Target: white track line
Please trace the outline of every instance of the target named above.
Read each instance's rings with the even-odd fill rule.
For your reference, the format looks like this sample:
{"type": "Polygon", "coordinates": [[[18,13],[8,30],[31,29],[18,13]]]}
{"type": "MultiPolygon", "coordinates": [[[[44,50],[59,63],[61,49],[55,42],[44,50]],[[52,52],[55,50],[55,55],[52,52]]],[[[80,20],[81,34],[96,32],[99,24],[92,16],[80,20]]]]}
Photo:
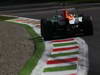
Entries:
{"type": "Polygon", "coordinates": [[[79,49],[74,49],[70,50],[62,51],[56,52],[52,52],[51,55],[56,54],[67,53],[69,53],[79,51],[79,49]]]}
{"type": "Polygon", "coordinates": [[[53,49],[60,48],[67,48],[72,47],[79,46],[79,44],[72,44],[74,45],[69,45],[56,47],[53,46],[53,49]]]}

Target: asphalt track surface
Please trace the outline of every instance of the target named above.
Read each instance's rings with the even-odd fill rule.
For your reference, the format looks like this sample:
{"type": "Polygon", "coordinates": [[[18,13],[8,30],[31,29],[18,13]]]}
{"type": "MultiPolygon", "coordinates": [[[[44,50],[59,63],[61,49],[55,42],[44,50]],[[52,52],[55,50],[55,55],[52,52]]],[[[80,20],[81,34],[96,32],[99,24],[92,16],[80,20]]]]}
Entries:
{"type": "MultiPolygon", "coordinates": [[[[89,74],[87,75],[96,75],[100,74],[100,24],[99,26],[100,22],[100,7],[98,6],[99,7],[95,7],[87,8],[89,7],[85,8],[79,9],[79,12],[82,13],[87,14],[85,15],[90,15],[91,16],[92,14],[93,18],[94,30],[94,35],[93,36],[83,37],[87,43],[89,47],[89,65],[90,63],[89,70],[89,74]]],[[[14,15],[26,17],[40,19],[40,18],[44,18],[49,17],[55,14],[55,10],[45,10],[47,11],[43,10],[45,11],[40,11],[36,12],[36,11],[31,12],[33,11],[29,12],[28,11],[26,12],[18,12],[14,13],[16,12],[12,13],[14,12],[8,12],[10,15],[14,15]]],[[[5,13],[0,13],[1,14],[7,14],[7,12],[5,13]]]]}

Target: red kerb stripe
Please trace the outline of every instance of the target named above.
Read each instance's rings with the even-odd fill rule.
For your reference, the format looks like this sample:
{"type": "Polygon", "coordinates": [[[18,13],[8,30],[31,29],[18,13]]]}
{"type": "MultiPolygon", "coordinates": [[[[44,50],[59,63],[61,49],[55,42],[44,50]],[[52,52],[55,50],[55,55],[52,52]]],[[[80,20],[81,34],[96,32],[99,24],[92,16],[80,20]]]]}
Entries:
{"type": "Polygon", "coordinates": [[[66,39],[64,40],[52,40],[52,42],[60,42],[71,41],[75,39],[66,39]]]}
{"type": "Polygon", "coordinates": [[[50,60],[46,63],[49,64],[55,64],[66,63],[76,61],[79,59],[76,57],[75,58],[71,58],[67,59],[69,58],[65,59],[54,60],[50,60]]]}
{"type": "Polygon", "coordinates": [[[78,75],[75,73],[73,74],[68,74],[71,75],[78,75]]]}

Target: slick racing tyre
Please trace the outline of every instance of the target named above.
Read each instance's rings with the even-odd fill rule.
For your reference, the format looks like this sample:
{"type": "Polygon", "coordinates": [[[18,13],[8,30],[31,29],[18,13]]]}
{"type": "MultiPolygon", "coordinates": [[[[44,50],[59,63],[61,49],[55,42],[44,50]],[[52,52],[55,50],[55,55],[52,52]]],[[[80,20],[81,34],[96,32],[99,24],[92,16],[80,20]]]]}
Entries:
{"type": "Polygon", "coordinates": [[[90,17],[91,16],[83,16],[83,20],[82,24],[84,29],[84,33],[85,37],[87,35],[93,35],[93,26],[92,21],[90,17]]]}
{"type": "Polygon", "coordinates": [[[51,37],[51,30],[53,30],[49,28],[51,28],[51,22],[49,21],[46,20],[48,19],[41,19],[41,35],[43,36],[44,40],[49,40],[51,37]]]}

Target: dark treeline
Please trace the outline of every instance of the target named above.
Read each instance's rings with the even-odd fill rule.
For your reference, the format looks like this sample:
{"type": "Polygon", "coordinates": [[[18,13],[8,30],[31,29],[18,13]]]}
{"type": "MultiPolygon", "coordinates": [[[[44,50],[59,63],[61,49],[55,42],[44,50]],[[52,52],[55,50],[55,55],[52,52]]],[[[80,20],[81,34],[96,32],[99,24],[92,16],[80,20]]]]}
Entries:
{"type": "Polygon", "coordinates": [[[0,0],[0,5],[4,5],[2,6],[8,5],[21,4],[34,3],[42,3],[50,1],[51,0],[0,0]]]}
{"type": "Polygon", "coordinates": [[[48,2],[53,2],[51,1],[55,2],[53,1],[60,2],[66,1],[69,2],[82,2],[80,3],[85,2],[100,2],[100,0],[0,0],[0,6],[15,5],[22,4],[37,3],[41,3],[48,2]]]}
{"type": "Polygon", "coordinates": [[[24,3],[29,2],[30,3],[31,2],[35,3],[33,2],[46,2],[51,0],[0,0],[2,4],[2,2],[8,3],[15,2],[19,3],[22,2],[24,3]]]}

